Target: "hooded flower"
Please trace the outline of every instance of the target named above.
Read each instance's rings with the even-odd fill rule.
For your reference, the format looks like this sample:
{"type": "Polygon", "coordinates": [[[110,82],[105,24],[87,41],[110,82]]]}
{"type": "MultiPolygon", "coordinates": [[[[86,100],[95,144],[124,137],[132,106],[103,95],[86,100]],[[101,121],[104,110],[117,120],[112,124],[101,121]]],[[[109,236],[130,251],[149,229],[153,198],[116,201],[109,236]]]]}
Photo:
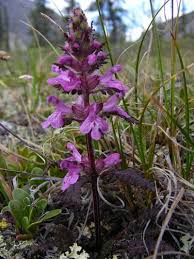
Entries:
{"type": "Polygon", "coordinates": [[[54,63],[51,67],[51,71],[55,73],[60,73],[61,69],[56,65],[54,63]]]}
{"type": "Polygon", "coordinates": [[[94,39],[92,43],[92,47],[96,50],[103,48],[102,47],[102,43],[101,43],[98,41],[94,39]]]}
{"type": "Polygon", "coordinates": [[[102,109],[102,105],[101,104],[93,103],[89,108],[89,114],[81,125],[80,127],[80,131],[84,134],[86,134],[91,133],[91,137],[96,140],[98,140],[101,138],[102,134],[106,133],[108,130],[108,124],[105,119],[101,118],[98,114],[101,109],[102,109]]]}
{"type": "Polygon", "coordinates": [[[118,102],[121,100],[122,96],[122,94],[120,93],[116,93],[107,100],[103,105],[103,111],[110,114],[117,115],[131,123],[138,123],[138,121],[134,118],[131,116],[120,107],[117,106],[118,102]]]}
{"type": "Polygon", "coordinates": [[[64,126],[65,122],[65,116],[68,115],[72,114],[72,110],[71,107],[64,104],[63,101],[59,100],[57,97],[53,96],[49,96],[47,99],[48,103],[49,103],[53,104],[56,108],[56,110],[42,123],[42,127],[45,128],[51,126],[54,128],[59,128],[64,126]]]}
{"type": "Polygon", "coordinates": [[[72,106],[73,118],[75,120],[81,122],[84,120],[88,113],[88,107],[85,107],[84,103],[83,96],[78,96],[78,97],[75,103],[74,102],[72,106]]]}
{"type": "Polygon", "coordinates": [[[63,56],[59,56],[57,60],[57,63],[61,64],[59,65],[64,65],[71,66],[73,61],[73,57],[72,57],[69,55],[61,55],[63,56]]]}
{"type": "Polygon", "coordinates": [[[78,76],[73,72],[69,70],[65,71],[59,70],[54,72],[58,72],[59,75],[57,77],[51,78],[47,80],[48,84],[52,85],[53,86],[60,86],[64,91],[65,92],[71,92],[73,90],[80,90],[80,86],[81,82],[78,76]]]}
{"type": "Polygon", "coordinates": [[[97,64],[99,65],[106,60],[107,56],[107,54],[105,52],[101,51],[100,52],[93,54],[95,53],[90,54],[87,58],[88,64],[91,65],[97,64]]]}
{"type": "MultiPolygon", "coordinates": [[[[76,148],[74,144],[68,142],[67,147],[67,148],[72,154],[70,157],[66,158],[60,162],[60,167],[62,170],[66,169],[67,173],[63,180],[62,187],[62,191],[64,191],[77,182],[80,176],[80,173],[83,171],[87,173],[91,172],[88,157],[82,156],[76,148]]],[[[109,155],[105,158],[96,160],[96,164],[97,174],[106,169],[109,169],[120,163],[120,156],[118,153],[114,153],[110,155],[109,155]]]]}
{"type": "Polygon", "coordinates": [[[121,67],[120,65],[116,65],[107,71],[105,75],[100,76],[100,84],[104,86],[106,90],[107,89],[111,89],[117,92],[124,94],[126,93],[128,89],[121,81],[114,78],[114,74],[121,71],[121,67]]]}
{"type": "Polygon", "coordinates": [[[120,154],[117,153],[113,153],[109,155],[104,159],[98,159],[96,163],[96,167],[98,172],[105,170],[105,169],[109,169],[119,164],[121,160],[120,159],[120,154]]]}
{"type": "Polygon", "coordinates": [[[90,54],[87,58],[89,66],[90,65],[94,65],[97,61],[97,55],[95,54],[90,54]]]}
{"type": "Polygon", "coordinates": [[[81,163],[82,159],[82,157],[78,150],[76,148],[72,143],[68,143],[67,146],[67,147],[72,154],[73,155],[61,161],[60,166],[60,167],[63,171],[65,169],[68,171],[66,175],[63,180],[62,186],[62,190],[64,191],[69,188],[70,185],[74,184],[78,181],[82,167],[81,163]]]}

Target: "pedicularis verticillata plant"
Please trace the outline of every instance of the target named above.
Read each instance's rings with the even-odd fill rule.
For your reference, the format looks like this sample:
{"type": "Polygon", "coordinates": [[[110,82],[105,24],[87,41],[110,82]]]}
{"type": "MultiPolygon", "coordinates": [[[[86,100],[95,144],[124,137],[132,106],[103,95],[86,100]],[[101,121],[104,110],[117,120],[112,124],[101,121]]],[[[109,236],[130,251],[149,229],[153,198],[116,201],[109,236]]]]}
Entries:
{"type": "Polygon", "coordinates": [[[44,128],[51,126],[54,128],[60,128],[74,121],[78,122],[80,126],[80,132],[86,136],[87,150],[87,155],[80,154],[73,143],[68,143],[66,148],[70,151],[71,155],[60,162],[60,168],[68,171],[63,180],[62,189],[64,191],[71,185],[76,183],[82,174],[87,174],[91,176],[92,189],[93,195],[94,218],[96,230],[96,242],[98,247],[100,244],[100,223],[99,198],[97,188],[97,178],[99,173],[120,163],[120,157],[118,153],[113,153],[104,158],[96,159],[92,143],[94,140],[98,140],[109,131],[109,126],[107,116],[113,115],[117,115],[131,123],[136,121],[121,108],[117,106],[118,102],[123,98],[128,89],[123,83],[115,78],[114,75],[121,70],[121,66],[117,65],[111,68],[104,74],[100,74],[99,69],[102,65],[106,63],[107,55],[102,49],[103,44],[97,41],[94,36],[94,32],[92,28],[88,26],[87,20],[84,14],[80,8],[75,8],[68,24],[68,31],[65,35],[66,42],[63,48],[64,54],[58,57],[57,63],[52,66],[52,71],[58,76],[48,79],[48,84],[58,88],[65,94],[72,94],[78,98],[72,103],[66,104],[61,100],[54,96],[48,96],[48,102],[54,105],[56,109],[42,124],[44,128]],[[95,102],[92,97],[100,94],[101,92],[106,98],[104,102],[95,102]]]}

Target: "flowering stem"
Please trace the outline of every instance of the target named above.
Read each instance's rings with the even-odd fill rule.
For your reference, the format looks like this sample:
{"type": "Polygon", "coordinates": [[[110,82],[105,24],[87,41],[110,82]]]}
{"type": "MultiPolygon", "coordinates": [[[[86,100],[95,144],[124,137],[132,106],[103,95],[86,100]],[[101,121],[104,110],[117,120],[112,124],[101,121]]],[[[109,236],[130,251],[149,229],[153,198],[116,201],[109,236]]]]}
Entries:
{"type": "MultiPolygon", "coordinates": [[[[62,183],[62,191],[66,191],[69,186],[76,183],[81,176],[82,171],[88,173],[88,167],[90,169],[93,199],[93,209],[96,237],[96,249],[99,249],[101,245],[99,196],[97,188],[98,173],[102,172],[105,169],[111,168],[120,162],[120,157],[118,153],[113,153],[103,158],[95,159],[92,139],[98,141],[104,134],[108,132],[108,122],[106,119],[107,115],[117,115],[131,123],[136,123],[136,120],[125,112],[122,108],[117,106],[119,101],[129,89],[118,79],[113,76],[122,69],[120,65],[114,66],[103,75],[98,72],[99,68],[104,64],[107,58],[107,54],[102,49],[103,45],[94,38],[92,25],[90,28],[87,22],[86,16],[80,8],[75,8],[69,21],[67,33],[64,34],[66,40],[65,45],[61,48],[64,50],[64,54],[58,57],[57,62],[52,67],[52,72],[57,73],[57,77],[49,78],[47,82],[51,85],[60,89],[65,93],[80,95],[74,104],[66,104],[55,96],[48,96],[48,102],[54,105],[57,109],[42,123],[43,129],[51,126],[54,128],[60,128],[75,120],[80,123],[80,132],[86,135],[87,148],[88,158],[78,152],[74,144],[68,142],[67,147],[72,154],[71,156],[64,159],[60,162],[60,168],[67,171],[62,183]],[[95,100],[94,95],[95,91],[101,91],[108,94],[106,101],[99,102],[95,100]]],[[[115,136],[116,143],[120,152],[121,146],[116,136],[115,128],[113,124],[113,132],[115,136]]],[[[99,8],[99,1],[97,1],[98,6],[99,8]]]]}
{"type": "Polygon", "coordinates": [[[100,220],[100,216],[99,201],[99,197],[97,187],[97,178],[98,176],[96,171],[94,154],[94,150],[93,150],[91,134],[90,133],[86,135],[87,143],[87,148],[89,163],[90,161],[91,173],[92,190],[93,196],[93,203],[94,221],[95,225],[96,241],[96,247],[97,249],[100,248],[101,243],[101,239],[100,220]]]}

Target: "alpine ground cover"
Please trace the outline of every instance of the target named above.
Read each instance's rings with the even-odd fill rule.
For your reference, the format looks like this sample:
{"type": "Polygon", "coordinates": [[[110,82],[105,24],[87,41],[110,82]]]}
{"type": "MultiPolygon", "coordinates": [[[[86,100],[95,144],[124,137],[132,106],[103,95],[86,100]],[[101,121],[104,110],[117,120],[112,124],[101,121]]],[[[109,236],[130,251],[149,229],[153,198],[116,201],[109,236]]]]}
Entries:
{"type": "MultiPolygon", "coordinates": [[[[166,65],[162,52],[153,13],[153,38],[149,36],[148,49],[145,41],[146,37],[151,31],[147,30],[140,42],[136,44],[132,52],[125,50],[123,55],[119,56],[115,66],[108,39],[105,33],[105,44],[101,44],[94,36],[94,31],[88,26],[86,18],[80,9],[75,9],[68,24],[70,29],[65,33],[66,44],[58,52],[65,52],[61,56],[53,58],[52,71],[47,83],[55,87],[45,86],[51,61],[47,61],[48,67],[39,65],[37,60],[32,60],[32,81],[23,82],[24,95],[18,97],[17,110],[11,117],[5,110],[3,118],[15,118],[16,122],[27,126],[27,137],[23,135],[21,129],[13,128],[14,120],[8,125],[0,123],[5,136],[1,145],[1,206],[17,203],[13,194],[22,188],[30,195],[32,203],[32,211],[39,212],[38,200],[48,212],[60,208],[61,214],[45,222],[40,222],[40,227],[33,233],[24,233],[28,228],[26,218],[30,218],[28,214],[23,215],[26,220],[21,219],[23,224],[22,231],[13,217],[14,212],[1,214],[2,224],[1,252],[4,257],[9,249],[11,256],[18,254],[24,258],[43,257],[59,257],[62,252],[68,259],[68,248],[77,242],[93,258],[112,258],[113,254],[119,258],[133,258],[140,256],[156,258],[162,256],[188,256],[192,259],[193,247],[193,151],[192,126],[193,116],[192,83],[192,61],[187,57],[190,63],[186,63],[176,37],[176,27],[172,28],[171,51],[171,66],[168,57],[166,65]],[[46,97],[49,92],[48,103],[54,106],[55,111],[50,112],[50,107],[42,100],[46,97]],[[33,96],[29,96],[26,86],[32,89],[33,96]],[[123,73],[119,73],[122,67],[117,63],[123,63],[123,73]],[[132,61],[127,63],[126,52],[132,61]],[[108,54],[103,50],[108,45],[108,54]],[[20,241],[26,239],[32,237],[31,241],[20,241]],[[45,128],[50,128],[43,131],[41,124],[45,128]],[[108,63],[112,60],[112,68],[108,63]],[[94,205],[92,210],[92,200],[94,205]]],[[[9,76],[1,81],[5,88],[9,76]]],[[[45,213],[42,208],[40,219],[45,213]]],[[[27,210],[29,205],[25,198],[27,210]]]]}

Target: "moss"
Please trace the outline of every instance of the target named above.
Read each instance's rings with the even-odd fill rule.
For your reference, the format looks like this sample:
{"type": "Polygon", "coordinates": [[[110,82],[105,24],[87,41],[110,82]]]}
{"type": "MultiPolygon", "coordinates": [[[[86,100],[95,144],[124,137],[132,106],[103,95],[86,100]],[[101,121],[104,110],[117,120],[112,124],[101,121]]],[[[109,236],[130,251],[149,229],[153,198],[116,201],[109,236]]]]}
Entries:
{"type": "Polygon", "coordinates": [[[0,230],[4,230],[8,228],[9,224],[6,220],[5,218],[4,218],[0,220],[0,230]]]}

